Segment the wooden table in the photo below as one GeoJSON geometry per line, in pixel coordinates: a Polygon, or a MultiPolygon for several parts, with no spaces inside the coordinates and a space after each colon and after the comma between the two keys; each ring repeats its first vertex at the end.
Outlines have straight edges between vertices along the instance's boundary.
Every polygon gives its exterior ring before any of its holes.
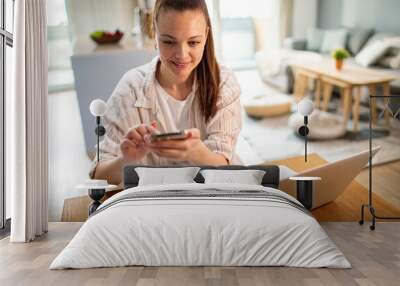
{"type": "MultiPolygon", "coordinates": [[[[339,87],[341,91],[342,102],[343,106],[343,123],[347,126],[348,121],[352,109],[353,113],[353,131],[357,131],[360,111],[361,87],[365,86],[368,87],[370,95],[376,95],[377,86],[381,85],[383,88],[383,94],[387,97],[390,93],[390,82],[396,78],[367,68],[360,67],[346,63],[341,71],[335,69],[333,59],[322,59],[318,60],[301,62],[297,61],[290,64],[294,68],[295,78],[295,83],[294,92],[298,102],[304,96],[307,89],[309,80],[312,79],[316,81],[315,102],[315,106],[319,109],[321,102],[321,93],[322,95],[322,110],[326,111],[330,100],[333,88],[335,86],[339,87]],[[354,102],[353,99],[353,90],[354,92],[354,102]]],[[[375,124],[377,120],[376,99],[372,99],[372,122],[375,124]]],[[[389,126],[389,113],[385,109],[385,122],[389,126]]]]}
{"type": "MultiPolygon", "coordinates": [[[[92,202],[91,197],[87,196],[81,196],[69,198],[65,199],[61,219],[62,222],[81,222],[85,221],[88,217],[88,207],[92,202]]],[[[115,190],[107,191],[105,197],[101,201],[105,200],[117,193],[123,190],[121,189],[115,190]]]]}

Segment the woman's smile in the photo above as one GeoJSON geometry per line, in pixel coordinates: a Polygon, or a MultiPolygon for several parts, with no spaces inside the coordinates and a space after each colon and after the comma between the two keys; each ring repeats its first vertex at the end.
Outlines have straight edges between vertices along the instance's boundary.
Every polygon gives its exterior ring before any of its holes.
{"type": "Polygon", "coordinates": [[[190,64],[190,62],[185,62],[171,61],[171,62],[175,68],[179,70],[183,70],[187,68],[190,64]]]}

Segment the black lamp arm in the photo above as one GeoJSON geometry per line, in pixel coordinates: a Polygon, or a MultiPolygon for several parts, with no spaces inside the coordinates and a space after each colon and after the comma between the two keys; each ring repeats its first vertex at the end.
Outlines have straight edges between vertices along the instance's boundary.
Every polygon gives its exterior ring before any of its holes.
{"type": "Polygon", "coordinates": [[[298,132],[300,136],[304,137],[305,141],[305,162],[307,162],[307,148],[308,136],[309,130],[307,126],[308,122],[308,116],[304,116],[304,125],[299,128],[298,132]]]}
{"type": "Polygon", "coordinates": [[[309,131],[307,126],[308,122],[308,116],[304,116],[305,132],[305,162],[307,162],[307,147],[308,131],[309,131]]]}
{"type": "Polygon", "coordinates": [[[95,130],[95,132],[97,136],[97,162],[99,162],[99,138],[104,135],[106,131],[104,127],[99,123],[101,123],[100,116],[96,116],[96,122],[97,126],[95,130]]]}

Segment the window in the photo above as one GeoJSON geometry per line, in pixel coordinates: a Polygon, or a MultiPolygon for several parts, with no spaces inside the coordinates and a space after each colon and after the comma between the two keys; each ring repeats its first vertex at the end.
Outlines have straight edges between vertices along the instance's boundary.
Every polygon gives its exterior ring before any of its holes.
{"type": "Polygon", "coordinates": [[[8,231],[9,223],[10,211],[9,201],[10,195],[6,192],[5,183],[5,131],[5,111],[6,99],[11,90],[11,78],[12,60],[13,32],[14,0],[0,0],[0,56],[1,62],[0,71],[0,230],[1,228],[0,236],[4,231],[8,231]]]}
{"type": "Polygon", "coordinates": [[[253,68],[256,66],[255,57],[255,52],[263,47],[264,43],[268,38],[269,31],[265,31],[264,26],[270,27],[271,23],[274,0],[247,0],[245,6],[241,1],[221,0],[212,0],[214,13],[218,13],[218,20],[216,24],[216,17],[213,17],[213,26],[218,26],[218,35],[217,42],[219,57],[223,63],[234,69],[242,69],[253,68]]]}
{"type": "Polygon", "coordinates": [[[68,27],[68,20],[66,12],[65,1],[63,0],[52,0],[47,2],[48,48],[48,86],[49,92],[54,92],[73,88],[73,76],[70,61],[70,57],[72,54],[72,47],[71,45],[68,27]]]}

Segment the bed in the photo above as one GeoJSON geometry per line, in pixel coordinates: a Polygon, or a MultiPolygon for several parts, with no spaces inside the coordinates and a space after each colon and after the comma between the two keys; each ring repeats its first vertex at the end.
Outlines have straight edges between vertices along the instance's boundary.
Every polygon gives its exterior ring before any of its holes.
{"type": "MultiPolygon", "coordinates": [[[[276,266],[350,268],[350,264],[343,254],[330,239],[312,215],[294,198],[279,190],[279,168],[275,166],[198,166],[199,171],[191,182],[177,183],[161,183],[141,186],[138,172],[145,168],[147,173],[152,167],[136,166],[127,166],[124,170],[124,180],[125,190],[107,199],[85,223],[71,241],[50,265],[50,269],[112,267],[136,265],[153,266],[276,266]],[[239,170],[241,175],[250,170],[257,170],[262,173],[259,185],[247,183],[237,183],[235,176],[232,182],[216,182],[204,180],[206,172],[220,174],[209,170],[239,170]]],[[[169,166],[162,169],[164,174],[183,167],[169,166]]],[[[157,176],[147,178],[156,181],[157,176]]]]}

